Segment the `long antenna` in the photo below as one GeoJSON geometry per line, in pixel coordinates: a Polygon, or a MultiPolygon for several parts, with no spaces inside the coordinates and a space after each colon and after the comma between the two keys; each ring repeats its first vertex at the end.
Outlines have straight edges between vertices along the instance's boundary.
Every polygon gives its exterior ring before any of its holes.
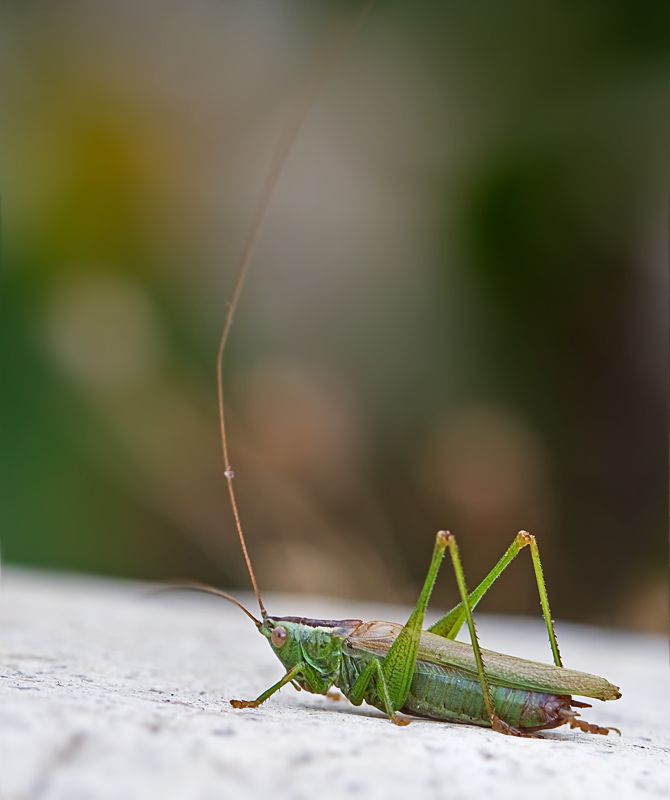
{"type": "Polygon", "coordinates": [[[228,307],[217,356],[217,381],[219,413],[225,471],[231,503],[244,556],[263,619],[268,616],[262,602],[244,538],[232,482],[234,474],[230,464],[225,424],[222,372],[222,361],[225,347],[247,273],[271,199],[289,155],[304,120],[328,74],[360,29],[375,0],[367,0],[352,25],[336,43],[298,97],[292,112],[288,118],[274,154],[259,204],[253,219],[243,252],[231,300],[228,307]]]}
{"type": "Polygon", "coordinates": [[[261,627],[261,622],[254,617],[240,602],[227,593],[219,589],[197,581],[185,581],[183,582],[175,582],[170,585],[155,589],[150,592],[150,596],[175,591],[195,591],[222,597],[239,607],[254,623],[257,627],[261,627]]]}

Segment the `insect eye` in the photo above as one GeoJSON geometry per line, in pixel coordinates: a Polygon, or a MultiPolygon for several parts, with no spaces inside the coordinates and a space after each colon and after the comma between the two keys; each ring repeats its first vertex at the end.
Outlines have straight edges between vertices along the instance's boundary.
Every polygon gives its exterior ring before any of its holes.
{"type": "Polygon", "coordinates": [[[288,636],[286,629],[282,625],[273,629],[271,635],[271,641],[272,645],[276,648],[280,648],[284,645],[287,640],[288,636]]]}

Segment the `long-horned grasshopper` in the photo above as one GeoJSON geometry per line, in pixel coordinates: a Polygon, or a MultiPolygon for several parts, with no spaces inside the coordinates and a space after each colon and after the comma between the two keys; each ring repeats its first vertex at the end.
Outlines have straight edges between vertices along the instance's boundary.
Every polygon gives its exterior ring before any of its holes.
{"type": "MultiPolygon", "coordinates": [[[[222,358],[246,274],[267,207],[300,124],[323,78],[311,81],[286,127],[248,238],[220,342],[217,364],[219,407],[225,471],[238,534],[261,613],[260,621],[226,593],[200,586],[237,604],[252,620],[287,670],[281,680],[252,701],[231,700],[234,708],[256,708],[288,682],[313,693],[324,694],[335,685],[357,706],[364,700],[384,712],[394,724],[408,724],[397,712],[440,720],[487,726],[501,733],[525,737],[566,724],[585,732],[605,734],[612,730],[582,721],[576,710],[589,705],[573,699],[573,695],[604,700],[620,698],[619,690],[603,678],[563,668],[555,634],[537,545],[534,536],[521,530],[501,559],[475,590],[468,594],[454,535],[441,531],[437,534],[432,560],[418,601],[405,625],[383,621],[329,620],[270,616],[263,605],[246,546],[236,502],[225,426],[222,381],[222,358]],[[538,589],[555,665],[551,666],[480,649],[471,613],[482,597],[515,556],[526,546],[530,547],[538,589]],[[422,630],[424,615],[445,550],[449,549],[462,601],[427,631],[422,630]],[[472,645],[454,641],[465,622],[469,630],[472,645]]],[[[324,63],[324,76],[352,34],[352,30],[324,63]]],[[[369,6],[369,2],[355,24],[358,29],[369,6]]]]}

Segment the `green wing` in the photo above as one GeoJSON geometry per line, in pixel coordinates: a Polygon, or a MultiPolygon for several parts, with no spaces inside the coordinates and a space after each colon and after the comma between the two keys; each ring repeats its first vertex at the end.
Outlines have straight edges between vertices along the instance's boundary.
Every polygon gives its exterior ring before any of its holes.
{"type": "MultiPolygon", "coordinates": [[[[586,673],[497,653],[482,649],[482,654],[486,675],[491,683],[495,685],[563,695],[576,695],[602,700],[614,700],[621,696],[618,688],[602,678],[586,673]]],[[[444,666],[451,666],[471,675],[473,680],[479,680],[473,650],[470,645],[452,640],[423,631],[421,637],[417,660],[444,666]]],[[[373,621],[360,626],[347,639],[352,645],[384,657],[403,626],[396,623],[373,621]]]]}

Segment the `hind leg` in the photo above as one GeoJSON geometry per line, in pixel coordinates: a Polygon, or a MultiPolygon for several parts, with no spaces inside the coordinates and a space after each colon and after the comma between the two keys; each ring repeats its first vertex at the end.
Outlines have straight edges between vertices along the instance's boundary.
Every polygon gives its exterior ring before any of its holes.
{"type": "Polygon", "coordinates": [[[612,730],[621,735],[621,731],[617,728],[612,727],[608,728],[599,726],[577,718],[580,715],[573,711],[562,710],[562,713],[565,723],[569,724],[571,729],[577,728],[586,733],[605,735],[608,735],[612,730]]]}
{"type": "MultiPolygon", "coordinates": [[[[489,574],[473,592],[468,597],[470,608],[474,609],[485,593],[509,564],[524,547],[530,546],[533,565],[542,609],[555,665],[560,667],[562,664],[550,611],[547,592],[540,560],[539,550],[534,536],[525,531],[519,531],[513,542],[500,560],[489,574]]],[[[449,639],[454,639],[466,621],[466,612],[462,601],[444,617],[430,627],[427,631],[449,639]]]]}

